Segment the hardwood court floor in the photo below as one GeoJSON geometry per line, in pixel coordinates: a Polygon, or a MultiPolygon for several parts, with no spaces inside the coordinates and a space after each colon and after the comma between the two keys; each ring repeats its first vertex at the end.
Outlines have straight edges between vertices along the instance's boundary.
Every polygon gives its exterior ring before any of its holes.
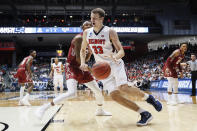
{"type": "MultiPolygon", "coordinates": [[[[137,127],[136,124],[140,117],[138,114],[112,101],[110,97],[105,95],[104,109],[112,113],[112,116],[95,116],[96,105],[95,100],[93,94],[89,92],[79,91],[78,93],[78,97],[74,99],[68,100],[70,101],[65,100],[60,104],[64,104],[63,105],[58,113],[57,112],[50,124],[46,128],[47,131],[104,131],[131,131],[129,130],[136,131],[197,131],[197,110],[196,97],[191,97],[185,94],[180,94],[178,98],[185,102],[185,104],[180,104],[176,106],[172,106],[166,105],[166,101],[167,95],[166,93],[156,92],[151,92],[156,98],[160,99],[163,105],[163,109],[161,112],[157,112],[152,106],[141,100],[135,97],[129,96],[128,98],[135,101],[139,105],[143,108],[151,112],[154,118],[148,126],[142,127],[137,127]]],[[[17,107],[17,103],[18,93],[0,93],[0,107],[17,107]]],[[[52,92],[47,93],[45,92],[37,92],[32,95],[30,102],[31,102],[32,106],[37,106],[48,102],[52,100],[51,94],[52,92]]],[[[46,113],[45,115],[50,115],[46,113]]]]}

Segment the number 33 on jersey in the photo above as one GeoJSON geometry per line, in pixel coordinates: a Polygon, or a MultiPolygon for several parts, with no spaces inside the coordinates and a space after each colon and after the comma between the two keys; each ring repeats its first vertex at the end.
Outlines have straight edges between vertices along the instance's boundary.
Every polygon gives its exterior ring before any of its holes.
{"type": "Polygon", "coordinates": [[[89,44],[90,47],[94,55],[95,59],[104,60],[106,60],[106,57],[102,56],[104,55],[102,54],[109,55],[111,54],[113,49],[112,44],[110,40],[109,33],[110,28],[106,26],[103,26],[99,32],[97,33],[92,29],[94,28],[91,28],[87,29],[87,35],[86,39],[89,44]]]}

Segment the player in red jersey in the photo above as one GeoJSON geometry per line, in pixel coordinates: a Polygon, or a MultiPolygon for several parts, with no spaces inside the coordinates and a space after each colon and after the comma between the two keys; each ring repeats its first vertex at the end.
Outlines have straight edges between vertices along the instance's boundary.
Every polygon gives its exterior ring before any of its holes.
{"type": "Polygon", "coordinates": [[[22,62],[19,64],[17,72],[15,76],[15,78],[18,78],[18,82],[20,85],[21,86],[20,91],[20,98],[18,106],[19,105],[29,105],[27,106],[31,105],[28,100],[29,99],[29,95],[31,92],[34,86],[33,87],[32,74],[31,68],[33,60],[36,56],[36,51],[34,50],[30,50],[30,55],[24,58],[22,62]],[[27,83],[29,88],[28,89],[27,93],[25,97],[23,97],[25,86],[26,82],[27,83]]]}
{"type": "Polygon", "coordinates": [[[167,77],[168,81],[168,90],[167,88],[168,94],[168,100],[167,104],[174,105],[178,105],[176,104],[180,103],[178,99],[178,72],[180,72],[180,77],[182,78],[183,76],[181,66],[181,61],[184,59],[185,53],[187,50],[187,45],[186,43],[182,43],[180,46],[180,48],[175,50],[172,54],[168,57],[163,69],[164,73],[164,76],[167,77]],[[173,94],[172,96],[172,92],[173,90],[173,94]]]}
{"type": "MultiPolygon", "coordinates": [[[[47,109],[52,106],[65,99],[72,98],[76,96],[77,90],[77,83],[85,84],[88,87],[95,93],[95,95],[98,107],[96,111],[96,115],[99,116],[111,116],[111,113],[104,111],[102,107],[104,99],[102,95],[101,91],[97,83],[92,76],[89,71],[82,71],[80,68],[80,52],[82,40],[82,34],[83,33],[76,35],[73,39],[68,53],[66,69],[66,79],[68,91],[67,92],[60,95],[54,99],[53,100],[52,102],[44,105],[40,107],[36,110],[35,115],[40,119],[41,119],[47,109]]],[[[87,21],[83,23],[82,27],[83,31],[86,29],[91,27],[92,26],[91,22],[87,21]]],[[[87,58],[86,56],[86,61],[89,61],[90,58],[92,53],[88,47],[87,58]]]]}

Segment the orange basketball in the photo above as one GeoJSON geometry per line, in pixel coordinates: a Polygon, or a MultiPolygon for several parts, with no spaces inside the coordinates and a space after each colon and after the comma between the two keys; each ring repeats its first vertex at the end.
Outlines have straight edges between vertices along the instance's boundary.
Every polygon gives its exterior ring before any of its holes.
{"type": "Polygon", "coordinates": [[[106,62],[98,62],[94,64],[92,68],[92,73],[95,77],[97,80],[101,80],[105,79],[110,75],[111,71],[110,65],[106,62]]]}

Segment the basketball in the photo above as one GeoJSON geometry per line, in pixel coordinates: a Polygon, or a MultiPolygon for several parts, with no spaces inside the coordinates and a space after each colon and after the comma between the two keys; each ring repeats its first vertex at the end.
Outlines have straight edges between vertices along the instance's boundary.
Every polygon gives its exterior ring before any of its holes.
{"type": "Polygon", "coordinates": [[[110,65],[106,62],[98,62],[94,64],[92,68],[92,73],[95,77],[97,80],[101,80],[105,79],[110,75],[111,71],[110,65]]]}

